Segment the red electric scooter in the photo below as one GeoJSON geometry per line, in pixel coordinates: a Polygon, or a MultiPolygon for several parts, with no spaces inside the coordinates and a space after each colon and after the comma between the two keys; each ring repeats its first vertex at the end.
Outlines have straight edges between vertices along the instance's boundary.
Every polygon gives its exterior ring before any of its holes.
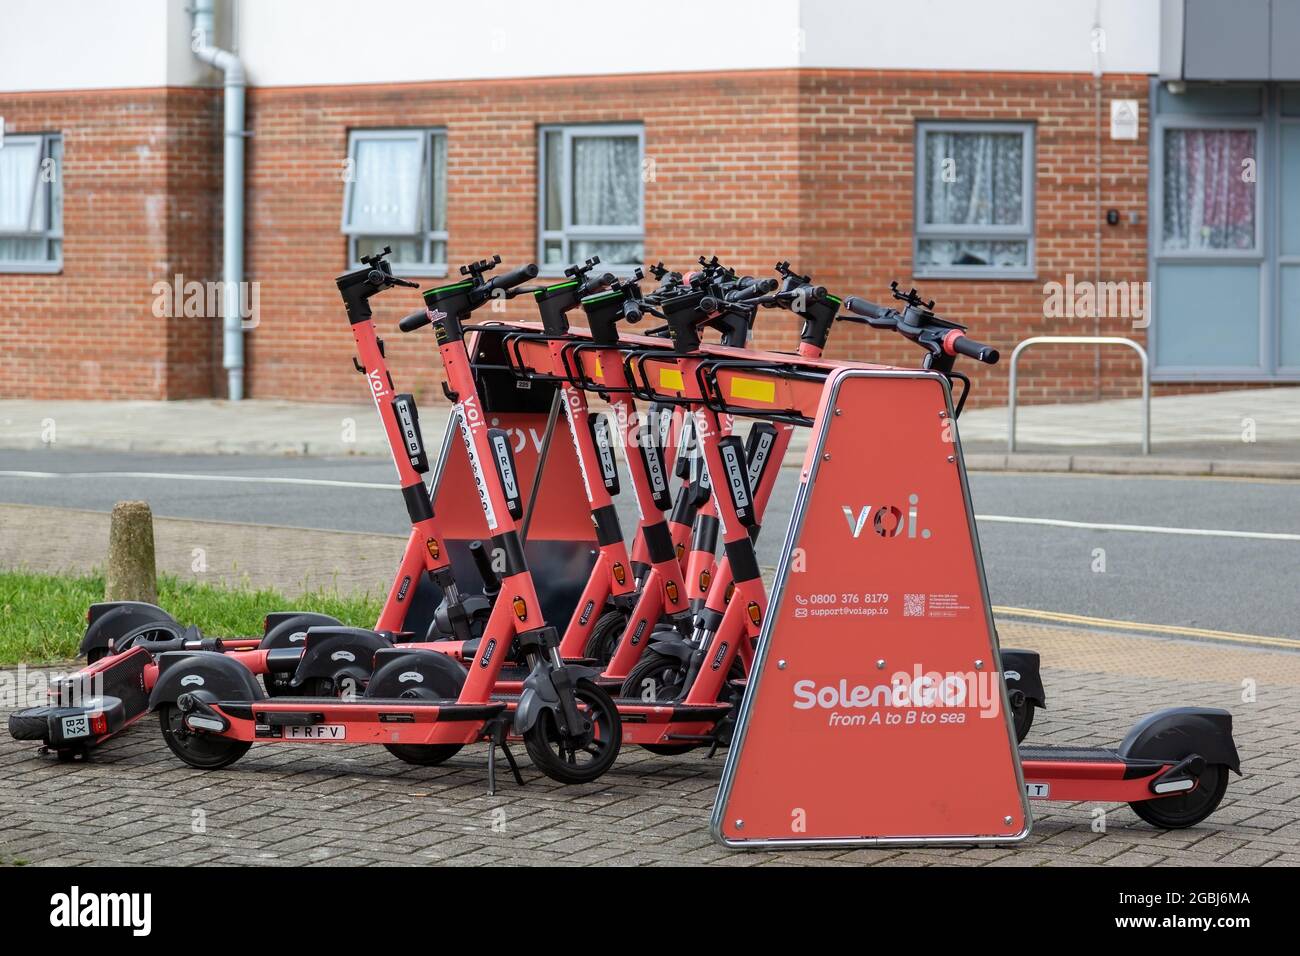
{"type": "MultiPolygon", "coordinates": [[[[531,761],[545,774],[565,784],[595,780],[611,766],[619,750],[621,727],[612,700],[592,681],[597,672],[561,661],[556,631],[544,619],[519,536],[520,501],[513,453],[485,423],[461,324],[472,310],[537,274],[534,265],[489,280],[483,277],[496,263],[483,260],[461,269],[470,279],[426,294],[426,324],[433,323],[450,392],[455,396],[465,449],[478,482],[479,500],[498,551],[506,557],[499,591],[474,660],[466,668],[447,654],[420,648],[376,645],[364,694],[359,697],[267,697],[249,669],[227,654],[171,650],[158,656],[158,678],[150,697],[150,709],[159,711],[165,741],[179,758],[197,768],[222,768],[242,756],[254,742],[379,743],[407,762],[435,766],[476,740],[489,740],[489,787],[495,788],[495,749],[501,746],[519,778],[505,740],[509,734],[522,736],[531,761]],[[495,694],[502,667],[512,647],[529,670],[517,699],[495,694]]],[[[352,328],[372,326],[371,296],[395,285],[415,285],[393,276],[382,254],[363,260],[367,267],[340,277],[337,282],[352,328]]],[[[389,396],[392,382],[371,380],[377,404],[389,396]]],[[[317,632],[308,631],[308,655],[317,632]]]]}

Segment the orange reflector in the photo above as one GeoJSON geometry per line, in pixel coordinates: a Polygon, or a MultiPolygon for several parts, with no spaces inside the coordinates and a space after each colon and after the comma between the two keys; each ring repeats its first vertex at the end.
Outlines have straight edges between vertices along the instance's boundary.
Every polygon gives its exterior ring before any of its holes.
{"type": "Polygon", "coordinates": [[[724,603],[729,603],[735,591],[735,585],[732,581],[727,587],[724,597],[724,603]]]}
{"type": "Polygon", "coordinates": [[[619,585],[625,584],[626,572],[624,567],[620,562],[616,562],[613,566],[612,571],[615,579],[619,585]]]}
{"type": "Polygon", "coordinates": [[[439,559],[440,552],[440,548],[436,539],[431,537],[427,539],[426,544],[430,556],[435,560],[439,559]]]}
{"type": "Polygon", "coordinates": [[[679,593],[676,583],[670,581],[665,585],[665,590],[670,602],[674,604],[678,602],[679,598],[679,593]]]}
{"type": "Polygon", "coordinates": [[[756,626],[760,625],[761,617],[761,612],[757,602],[750,602],[747,607],[747,613],[752,623],[756,626]]]}
{"type": "Polygon", "coordinates": [[[700,571],[699,582],[699,586],[702,593],[708,590],[711,580],[711,573],[707,570],[700,571]]]}
{"type": "Polygon", "coordinates": [[[682,558],[685,553],[685,547],[684,543],[678,543],[676,547],[676,555],[679,560],[682,558]]]}
{"type": "Polygon", "coordinates": [[[512,606],[515,614],[520,621],[525,621],[527,618],[527,607],[526,603],[522,597],[515,597],[512,602],[512,606]]]}

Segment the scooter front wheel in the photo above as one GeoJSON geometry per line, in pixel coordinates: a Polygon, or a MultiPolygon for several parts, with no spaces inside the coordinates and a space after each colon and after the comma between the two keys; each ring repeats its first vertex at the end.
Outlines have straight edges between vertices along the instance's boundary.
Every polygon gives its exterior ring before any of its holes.
{"type": "Polygon", "coordinates": [[[1128,804],[1135,813],[1146,822],[1161,829],[1180,829],[1193,826],[1203,821],[1217,808],[1226,792],[1229,773],[1228,767],[1220,764],[1209,764],[1200,775],[1196,789],[1176,796],[1162,797],[1128,804]]]}
{"type": "Polygon", "coordinates": [[[251,747],[251,742],[235,740],[216,734],[192,732],[183,725],[183,712],[172,703],[159,708],[160,723],[164,740],[171,751],[189,766],[201,769],[220,769],[233,763],[245,754],[251,747]]]}
{"type": "Polygon", "coordinates": [[[606,612],[598,619],[587,642],[584,653],[587,658],[597,660],[603,665],[607,665],[614,656],[628,623],[628,615],[622,610],[617,609],[606,612]]]}
{"type": "Polygon", "coordinates": [[[576,683],[574,693],[579,709],[586,712],[593,726],[588,733],[572,736],[561,735],[554,711],[546,709],[524,735],[525,747],[532,762],[546,776],[565,784],[587,783],[597,779],[612,766],[620,749],[622,737],[621,721],[615,704],[610,695],[589,680],[583,679],[576,683]]]}

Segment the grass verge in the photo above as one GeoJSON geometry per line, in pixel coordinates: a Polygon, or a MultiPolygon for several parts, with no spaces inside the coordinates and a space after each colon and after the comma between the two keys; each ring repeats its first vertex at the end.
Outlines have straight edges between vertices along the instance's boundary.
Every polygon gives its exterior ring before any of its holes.
{"type": "MultiPolygon", "coordinates": [[[[75,658],[85,627],[86,607],[103,599],[104,585],[102,575],[64,576],[0,570],[0,665],[23,663],[34,664],[75,658]]],[[[350,625],[372,627],[382,606],[382,597],[345,597],[323,592],[304,595],[291,601],[273,589],[229,589],[163,576],[158,580],[159,603],[182,623],[197,625],[204,634],[216,637],[260,636],[264,614],[272,611],[302,609],[331,614],[350,625]]]]}

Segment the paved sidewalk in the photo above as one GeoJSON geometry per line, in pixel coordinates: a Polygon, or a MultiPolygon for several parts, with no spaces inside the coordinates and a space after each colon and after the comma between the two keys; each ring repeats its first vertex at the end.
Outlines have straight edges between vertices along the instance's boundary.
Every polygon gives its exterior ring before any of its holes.
{"type": "MultiPolygon", "coordinates": [[[[1300,388],[1273,388],[1154,398],[1152,404],[1152,456],[1139,455],[1140,412],[1138,399],[1076,404],[1024,406],[1020,413],[1018,456],[1006,456],[1007,413],[1005,407],[977,408],[962,415],[961,433],[970,468],[979,470],[1115,471],[1133,473],[1215,474],[1300,479],[1300,388]]],[[[322,404],[264,400],[245,401],[113,402],[0,400],[0,449],[50,447],[177,453],[314,455],[319,456],[388,455],[388,448],[371,404],[322,404]]],[[[424,431],[431,441],[445,430],[449,406],[432,402],[421,408],[424,431]]],[[[791,456],[801,453],[808,430],[797,428],[791,456]]]]}
{"type": "Polygon", "coordinates": [[[152,720],[140,724],[84,764],[58,764],[0,733],[0,864],[73,865],[79,864],[414,865],[448,862],[463,865],[958,865],[1300,865],[1300,654],[1035,626],[1006,621],[999,624],[1004,643],[1037,648],[1044,656],[1050,709],[1040,713],[1029,738],[1036,743],[1115,744],[1137,716],[1159,707],[1190,703],[1231,708],[1245,776],[1232,778],[1225,802],[1205,824],[1189,830],[1162,833],[1140,822],[1127,806],[1105,806],[1105,832],[1094,832],[1094,805],[1034,803],[1034,834],[1019,848],[876,849],[767,852],[731,852],[713,844],[706,828],[723,761],[702,756],[658,757],[629,746],[613,771],[596,784],[563,788],[526,769],[526,787],[504,784],[494,798],[484,793],[484,747],[469,748],[441,768],[408,768],[376,747],[258,747],[227,771],[203,772],[186,768],[167,751],[152,720]],[[1243,703],[1243,681],[1254,681],[1255,702],[1243,703]]]}

